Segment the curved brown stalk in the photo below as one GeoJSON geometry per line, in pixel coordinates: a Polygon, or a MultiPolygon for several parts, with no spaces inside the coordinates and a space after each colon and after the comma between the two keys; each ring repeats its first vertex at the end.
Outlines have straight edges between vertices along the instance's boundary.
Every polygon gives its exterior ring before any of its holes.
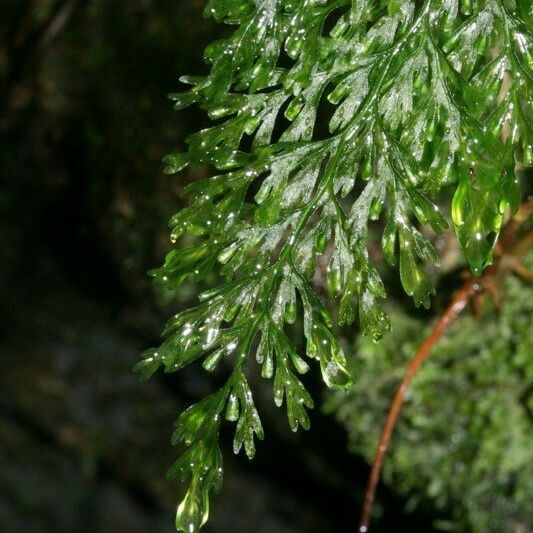
{"type": "MultiPolygon", "coordinates": [[[[478,278],[470,275],[453,297],[453,299],[411,360],[402,380],[391,403],[381,434],[369,477],[365,494],[359,529],[359,533],[367,533],[372,510],[384,460],[409,384],[431,351],[437,341],[446,329],[457,317],[473,297],[485,290],[490,291],[494,286],[494,279],[507,255],[514,256],[511,244],[519,228],[528,218],[533,210],[533,199],[524,203],[514,218],[507,223],[500,237],[495,253],[495,259],[493,265],[486,269],[482,276],[478,278]]],[[[516,248],[521,248],[519,242],[516,248]]]]}

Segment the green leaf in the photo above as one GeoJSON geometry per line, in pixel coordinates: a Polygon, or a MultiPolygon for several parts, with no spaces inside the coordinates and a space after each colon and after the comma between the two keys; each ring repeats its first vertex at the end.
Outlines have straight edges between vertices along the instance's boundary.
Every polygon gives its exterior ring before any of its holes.
{"type": "MultiPolygon", "coordinates": [[[[238,453],[243,445],[248,458],[252,459],[255,454],[254,434],[258,438],[262,440],[264,436],[262,425],[253,401],[252,395],[247,382],[243,374],[237,374],[234,388],[229,400],[228,412],[231,416],[225,416],[230,420],[238,420],[237,423],[233,445],[234,453],[238,453]],[[232,397],[237,398],[240,405],[240,414],[237,407],[232,407],[232,397]]],[[[236,404],[237,400],[233,400],[233,404],[236,404]]]]}
{"type": "Polygon", "coordinates": [[[473,153],[478,156],[472,167],[468,171],[464,170],[460,177],[459,185],[454,195],[452,203],[452,215],[457,235],[471,269],[476,275],[480,275],[484,268],[492,263],[492,255],[503,221],[503,214],[508,206],[514,211],[518,208],[519,194],[513,168],[513,161],[507,156],[508,152],[504,146],[500,151],[498,159],[488,162],[480,155],[473,153]]]}
{"type": "MultiPolygon", "coordinates": [[[[319,365],[326,386],[345,388],[352,380],[336,331],[337,326],[359,322],[362,333],[376,341],[392,327],[385,311],[386,290],[376,267],[382,257],[399,272],[402,285],[417,306],[428,307],[434,288],[425,270],[428,265],[438,269],[439,258],[433,244],[449,223],[448,204],[457,237],[471,270],[478,275],[489,264],[507,210],[516,211],[521,197],[514,174],[515,156],[525,165],[531,165],[531,85],[532,76],[530,16],[524,3],[390,0],[381,2],[302,0],[209,0],[205,14],[234,27],[233,32],[206,47],[204,56],[210,68],[205,76],[180,78],[191,89],[170,95],[178,108],[195,103],[215,122],[187,138],[187,151],[166,156],[164,172],[175,173],[189,165],[212,169],[212,177],[195,180],[182,190],[188,204],[170,220],[172,248],[162,267],[151,272],[158,283],[174,292],[189,277],[196,282],[223,278],[218,287],[203,293],[199,304],[170,318],[161,347],[144,353],[137,369],[145,379],[160,367],[170,373],[199,360],[207,371],[214,371],[221,360],[232,369],[218,400],[201,401],[182,417],[176,439],[192,443],[190,448],[210,470],[216,462],[206,450],[206,438],[218,438],[207,421],[225,417],[236,424],[234,447],[252,457],[263,430],[246,376],[248,360],[255,355],[264,378],[273,379],[276,404],[285,401],[290,428],[309,427],[306,409],[313,403],[295,374],[307,371],[306,355],[319,365]],[[290,339],[294,334],[306,337],[306,354],[298,354],[290,339]],[[329,289],[318,295],[312,285],[329,289]]],[[[178,529],[199,528],[207,516],[209,490],[214,486],[189,471],[190,488],[179,512],[178,529]]]]}

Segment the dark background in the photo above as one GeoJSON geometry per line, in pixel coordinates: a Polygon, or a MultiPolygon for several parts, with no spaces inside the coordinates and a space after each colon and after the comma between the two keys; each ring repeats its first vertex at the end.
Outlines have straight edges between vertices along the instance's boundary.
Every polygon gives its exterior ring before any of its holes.
{"type": "MultiPolygon", "coordinates": [[[[140,383],[131,369],[143,349],[157,344],[165,317],[195,300],[196,287],[185,285],[176,296],[156,292],[145,272],[160,264],[169,245],[166,222],[180,204],[179,188],[202,173],[196,170],[171,178],[162,176],[160,160],[165,153],[182,149],[184,136],[200,127],[207,119],[196,109],[174,114],[164,95],[178,89],[178,74],[206,72],[201,60],[203,47],[226,29],[202,18],[203,0],[0,0],[0,167],[1,171],[0,268],[0,532],[140,532],[173,531],[174,506],[182,488],[165,478],[165,472],[180,453],[169,445],[173,422],[181,410],[213,388],[210,377],[197,367],[140,383]]],[[[222,494],[212,498],[211,518],[205,530],[216,532],[354,532],[368,468],[364,461],[347,453],[345,431],[316,408],[310,432],[291,433],[281,412],[274,408],[269,384],[254,381],[266,435],[253,462],[232,455],[230,427],[224,434],[225,479],[222,494]]],[[[388,513],[375,523],[373,531],[430,531],[431,510],[404,516],[402,501],[382,488],[379,498],[388,513]]],[[[307,381],[315,397],[322,395],[317,376],[307,381]]]]}

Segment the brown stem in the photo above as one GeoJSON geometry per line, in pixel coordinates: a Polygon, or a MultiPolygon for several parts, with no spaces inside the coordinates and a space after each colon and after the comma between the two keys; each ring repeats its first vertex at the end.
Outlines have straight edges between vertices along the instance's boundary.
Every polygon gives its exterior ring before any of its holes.
{"type": "Polygon", "coordinates": [[[396,392],[389,409],[380,437],[366,488],[359,529],[359,533],[367,533],[372,510],[384,460],[409,384],[429,354],[434,345],[446,329],[458,316],[473,296],[480,293],[490,284],[489,280],[493,278],[500,266],[504,251],[509,245],[519,228],[529,217],[533,208],[533,200],[524,202],[514,218],[509,221],[501,235],[495,254],[494,264],[485,270],[484,274],[479,278],[470,275],[460,288],[455,294],[451,302],[430,333],[425,339],[412,359],[396,392]]]}
{"type": "Polygon", "coordinates": [[[405,394],[412,379],[430,352],[433,346],[448,326],[464,308],[472,296],[481,291],[481,285],[475,282],[474,278],[470,277],[457,292],[454,298],[429,335],[424,341],[415,355],[412,359],[396,392],[383,427],[369,477],[365,495],[359,531],[363,533],[368,530],[369,522],[383,463],[399,413],[403,403],[405,394]]]}

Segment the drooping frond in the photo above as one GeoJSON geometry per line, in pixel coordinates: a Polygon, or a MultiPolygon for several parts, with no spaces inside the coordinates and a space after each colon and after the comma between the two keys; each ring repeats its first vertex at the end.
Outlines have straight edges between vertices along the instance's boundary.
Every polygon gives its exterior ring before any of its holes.
{"type": "Polygon", "coordinates": [[[245,372],[246,362],[255,355],[265,378],[273,378],[275,404],[285,403],[291,429],[310,426],[307,411],[314,403],[297,376],[309,368],[287,335],[286,327],[302,313],[307,357],[318,361],[326,385],[343,387],[351,382],[343,351],[333,332],[334,324],[351,324],[358,318],[362,333],[378,340],[390,327],[381,303],[386,291],[367,250],[369,221],[383,220],[382,250],[387,262],[398,267],[402,284],[417,306],[428,306],[434,289],[423,265],[438,262],[438,255],[419,225],[429,225],[438,234],[448,225],[435,200],[442,191],[453,197],[451,217],[471,271],[479,274],[489,263],[506,208],[516,209],[519,199],[514,172],[516,157],[531,165],[531,43],[527,29],[531,24],[528,2],[516,0],[377,0],[209,0],[205,14],[237,27],[232,35],[208,46],[204,57],[212,67],[206,77],[181,79],[193,88],[171,96],[178,109],[196,102],[213,120],[213,125],[188,137],[188,151],[166,156],[166,173],[176,173],[188,165],[209,165],[216,174],[185,187],[188,205],[173,217],[171,238],[176,244],[185,232],[196,236],[195,245],[176,245],[154,277],[173,290],[188,276],[199,282],[215,269],[225,277],[225,283],[203,294],[198,306],[175,315],[167,325],[163,345],[145,353],[137,368],[147,378],[160,366],[170,373],[198,360],[211,372],[224,357],[234,362],[233,370],[222,388],[181,414],[174,439],[190,446],[170,472],[190,484],[187,495],[178,508],[177,529],[196,532],[207,519],[209,492],[220,487],[223,466],[217,437],[222,418],[236,422],[234,449],[253,457],[256,439],[264,435],[245,372]],[[316,293],[312,282],[318,256],[328,257],[327,284],[331,299],[338,302],[338,315],[334,317],[316,293]]]}

